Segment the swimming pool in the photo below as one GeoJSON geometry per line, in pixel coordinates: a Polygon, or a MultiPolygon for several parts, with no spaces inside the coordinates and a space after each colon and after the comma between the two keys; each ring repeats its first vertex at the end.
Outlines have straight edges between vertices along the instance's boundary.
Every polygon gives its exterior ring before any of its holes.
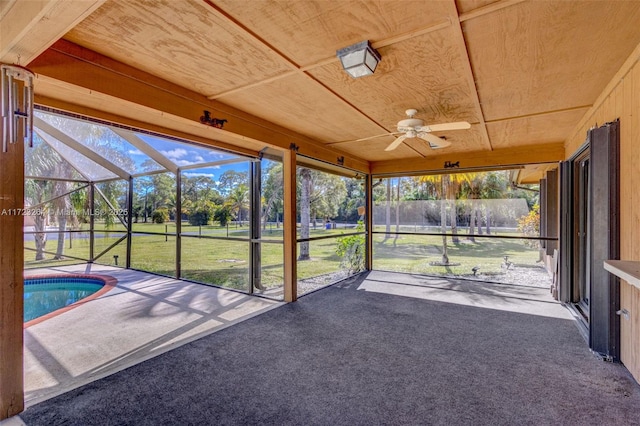
{"type": "Polygon", "coordinates": [[[99,276],[56,275],[58,276],[49,276],[27,277],[24,281],[24,319],[25,325],[33,323],[35,319],[56,315],[74,307],[79,302],[83,302],[94,298],[111,288],[113,284],[103,277],[99,276]]]}

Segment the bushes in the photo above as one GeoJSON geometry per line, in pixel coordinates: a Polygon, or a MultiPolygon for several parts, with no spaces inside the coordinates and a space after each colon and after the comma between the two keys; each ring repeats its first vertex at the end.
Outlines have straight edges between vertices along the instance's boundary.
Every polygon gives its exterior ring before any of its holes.
{"type": "Polygon", "coordinates": [[[221,206],[215,211],[214,215],[214,219],[219,222],[221,227],[222,227],[226,226],[229,221],[232,217],[232,215],[229,207],[227,206],[221,206]]]}
{"type": "Polygon", "coordinates": [[[169,220],[169,213],[167,208],[159,208],[153,212],[152,215],[152,219],[153,223],[160,224],[162,224],[169,220]]]}
{"type": "MultiPolygon", "coordinates": [[[[539,205],[535,204],[530,212],[526,215],[521,217],[518,221],[518,231],[528,237],[538,237],[540,234],[540,222],[539,205]]],[[[538,241],[528,240],[524,243],[530,247],[538,247],[539,243],[538,241]]]]}
{"type": "Polygon", "coordinates": [[[209,224],[211,217],[211,212],[207,209],[203,208],[201,209],[197,209],[192,212],[188,217],[188,221],[190,225],[201,226],[209,224]]]}
{"type": "Polygon", "coordinates": [[[204,206],[206,207],[201,207],[194,210],[188,215],[188,221],[190,225],[197,226],[203,226],[208,225],[215,221],[219,222],[221,227],[225,227],[232,217],[232,216],[229,206],[217,206],[217,208],[213,206],[204,206]]]}
{"type": "MultiPolygon", "coordinates": [[[[365,269],[365,235],[351,235],[343,237],[337,239],[336,254],[342,258],[341,266],[348,271],[349,274],[357,273],[365,269]]],[[[364,232],[364,225],[362,221],[358,221],[356,232],[364,232]]]]}

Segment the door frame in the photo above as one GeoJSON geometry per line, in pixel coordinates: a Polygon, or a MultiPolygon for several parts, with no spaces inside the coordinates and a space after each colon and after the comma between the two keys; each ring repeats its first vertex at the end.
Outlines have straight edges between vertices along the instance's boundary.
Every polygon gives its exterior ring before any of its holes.
{"type": "MultiPolygon", "coordinates": [[[[587,150],[589,150],[590,165],[589,170],[589,247],[589,291],[590,295],[588,321],[576,321],[593,351],[612,361],[618,361],[620,354],[620,319],[617,314],[620,304],[619,280],[604,269],[603,261],[609,259],[618,259],[620,250],[619,197],[619,119],[589,131],[585,142],[568,160],[561,163],[561,205],[560,282],[558,299],[575,312],[573,285],[575,277],[575,265],[576,259],[573,254],[577,246],[575,228],[576,209],[575,204],[577,178],[574,165],[585,157],[587,150]]],[[[582,314],[576,317],[583,318],[582,314]]]]}

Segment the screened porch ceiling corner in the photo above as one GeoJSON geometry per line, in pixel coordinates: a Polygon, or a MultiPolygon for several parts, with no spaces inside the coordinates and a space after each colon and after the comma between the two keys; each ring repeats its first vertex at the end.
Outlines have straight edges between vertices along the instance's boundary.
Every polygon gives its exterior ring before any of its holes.
{"type": "MultiPolygon", "coordinates": [[[[442,170],[446,161],[459,162],[460,168],[559,161],[565,157],[564,142],[575,134],[583,117],[629,57],[637,57],[640,40],[640,2],[480,0],[434,1],[253,1],[249,3],[230,0],[175,1],[109,0],[27,2],[12,0],[0,3],[0,62],[24,64],[37,73],[36,103],[164,133],[252,154],[268,146],[286,149],[294,142],[302,155],[366,172],[399,173],[423,170],[442,170]],[[362,141],[355,140],[395,131],[395,125],[410,107],[428,124],[468,120],[471,129],[439,133],[453,144],[435,152],[421,139],[408,139],[392,152],[384,150],[395,137],[385,136],[362,141]],[[383,57],[374,75],[354,80],[342,70],[335,50],[368,39],[383,57]],[[222,130],[199,122],[205,110],[216,118],[227,120],[222,130]]],[[[520,174],[534,180],[537,174],[529,172],[520,174]]]]}

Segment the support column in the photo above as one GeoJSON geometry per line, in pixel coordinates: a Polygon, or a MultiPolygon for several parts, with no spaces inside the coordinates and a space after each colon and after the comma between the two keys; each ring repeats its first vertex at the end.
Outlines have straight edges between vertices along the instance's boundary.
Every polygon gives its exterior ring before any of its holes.
{"type": "Polygon", "coordinates": [[[284,298],[285,302],[293,302],[297,300],[297,242],[296,227],[297,223],[296,219],[297,215],[296,208],[296,152],[294,148],[284,152],[283,161],[284,210],[283,219],[284,245],[284,298]]]}
{"type": "Polygon", "coordinates": [[[178,168],[176,175],[176,211],[175,215],[176,235],[176,278],[180,279],[182,275],[181,270],[181,235],[182,201],[182,180],[181,175],[182,171],[178,168]]]}
{"type": "Polygon", "coordinates": [[[261,192],[262,172],[261,161],[252,161],[250,173],[250,186],[251,190],[250,197],[250,222],[251,226],[250,237],[250,261],[251,269],[249,293],[253,295],[254,289],[264,290],[261,280],[262,276],[261,265],[261,200],[262,190],[261,192]]]}
{"type": "Polygon", "coordinates": [[[372,269],[373,265],[373,233],[372,235],[373,227],[373,195],[372,174],[367,174],[365,181],[365,206],[366,206],[364,222],[365,222],[366,238],[365,242],[366,254],[366,258],[365,267],[368,271],[372,269]]]}
{"type": "Polygon", "coordinates": [[[89,189],[89,204],[91,208],[89,219],[89,236],[90,234],[89,243],[89,263],[94,263],[95,231],[95,216],[94,214],[96,210],[95,199],[95,183],[91,181],[89,189]]]}
{"type": "MultiPolygon", "coordinates": [[[[18,143],[8,143],[8,152],[0,152],[0,240],[2,244],[0,251],[0,420],[16,415],[24,410],[23,357],[23,232],[24,218],[21,211],[24,206],[24,148],[22,126],[18,126],[18,143]]],[[[0,137],[4,137],[3,121],[0,120],[0,137]]]]}
{"type": "Polygon", "coordinates": [[[130,177],[128,183],[127,211],[127,230],[126,253],[126,259],[125,266],[128,270],[131,266],[131,256],[132,238],[133,208],[133,200],[134,188],[133,177],[130,177]]]}

